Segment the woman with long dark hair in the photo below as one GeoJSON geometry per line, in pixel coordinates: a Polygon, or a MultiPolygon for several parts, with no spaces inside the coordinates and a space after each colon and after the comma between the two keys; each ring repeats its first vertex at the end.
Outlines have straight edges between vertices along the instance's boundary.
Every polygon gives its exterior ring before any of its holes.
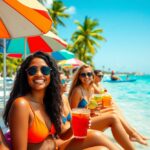
{"type": "Polygon", "coordinates": [[[29,149],[36,150],[40,149],[41,150],[49,149],[52,150],[56,149],[56,144],[54,140],[53,141],[53,136],[61,132],[61,117],[62,101],[60,93],[60,84],[59,74],[56,63],[50,56],[42,52],[38,52],[34,54],[27,57],[23,62],[17,72],[13,87],[11,92],[10,97],[5,108],[4,114],[3,118],[6,125],[10,130],[12,149],[17,150],[25,150],[29,149]]]}

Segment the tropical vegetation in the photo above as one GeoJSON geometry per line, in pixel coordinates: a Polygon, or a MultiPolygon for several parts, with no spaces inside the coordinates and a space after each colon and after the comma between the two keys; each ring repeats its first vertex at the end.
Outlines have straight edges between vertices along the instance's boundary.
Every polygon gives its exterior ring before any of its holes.
{"type": "MultiPolygon", "coordinates": [[[[15,74],[19,66],[22,61],[21,57],[20,59],[17,58],[13,59],[15,58],[11,58],[7,57],[6,62],[7,66],[6,64],[7,76],[11,76],[10,77],[14,75],[12,74],[15,74]]],[[[1,63],[2,62],[1,64],[0,62],[0,72],[2,73],[3,72],[3,56],[4,55],[0,54],[0,61],[1,63]]],[[[2,75],[3,77],[3,74],[2,75]]]]}
{"type": "Polygon", "coordinates": [[[50,14],[50,15],[52,18],[55,30],[56,28],[57,30],[57,26],[60,25],[65,26],[65,24],[62,20],[62,19],[67,18],[69,18],[70,15],[64,12],[68,9],[67,8],[62,1],[58,0],[53,0],[53,4],[52,5],[48,10],[50,14]]]}
{"type": "MultiPolygon", "coordinates": [[[[99,41],[103,41],[105,40],[103,36],[102,35],[103,30],[100,28],[99,27],[99,21],[94,19],[92,19],[86,16],[83,22],[84,23],[81,23],[78,21],[73,22],[77,25],[77,30],[73,33],[71,38],[70,41],[71,41],[68,45],[68,50],[69,50],[76,54],[76,57],[81,60],[88,64],[93,65],[94,65],[92,60],[98,49],[97,49],[100,45],[99,46],[99,41]]],[[[68,9],[61,0],[53,0],[52,6],[48,8],[49,13],[53,20],[53,32],[58,32],[57,30],[59,25],[65,27],[65,19],[70,17],[70,15],[65,11],[68,9]]],[[[11,76],[17,69],[22,60],[23,59],[17,59],[7,58],[7,75],[11,76]]],[[[3,68],[3,63],[0,63],[0,72],[2,72],[3,68]]],[[[45,4],[47,0],[37,0],[43,4],[45,4]]],[[[3,57],[1,53],[0,56],[0,62],[3,62],[3,57]]]]}
{"type": "Polygon", "coordinates": [[[84,21],[82,25],[79,21],[75,21],[76,26],[77,24],[77,29],[73,34],[71,40],[72,38],[72,44],[69,48],[70,50],[76,54],[78,58],[86,63],[90,64],[91,65],[93,64],[92,59],[96,52],[97,52],[96,48],[100,46],[98,42],[99,41],[103,41],[105,40],[103,36],[100,34],[104,31],[102,29],[98,28],[97,28],[99,24],[98,20],[94,20],[86,16],[84,21]]]}

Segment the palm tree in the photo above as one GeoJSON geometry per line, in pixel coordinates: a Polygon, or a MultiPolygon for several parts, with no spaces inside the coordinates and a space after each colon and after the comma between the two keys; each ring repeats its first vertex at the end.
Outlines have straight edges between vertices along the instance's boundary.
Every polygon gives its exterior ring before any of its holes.
{"type": "Polygon", "coordinates": [[[48,1],[46,0],[36,0],[38,1],[42,4],[44,4],[48,1]]]}
{"type": "Polygon", "coordinates": [[[60,25],[65,26],[64,22],[61,20],[64,18],[68,18],[71,16],[69,14],[65,13],[65,12],[67,8],[63,3],[62,1],[58,0],[54,0],[51,8],[48,9],[49,12],[51,17],[52,17],[54,24],[54,28],[57,29],[57,26],[60,25]]]}
{"type": "MultiPolygon", "coordinates": [[[[7,58],[6,61],[6,66],[7,70],[6,68],[7,74],[8,76],[12,76],[13,73],[16,73],[17,70],[19,65],[21,64],[22,60],[23,59],[19,59],[15,58],[16,59],[12,58],[7,58]]],[[[3,76],[3,56],[4,55],[0,54],[0,61],[1,63],[2,62],[1,64],[0,62],[0,75],[1,73],[3,76]]]]}
{"type": "Polygon", "coordinates": [[[92,64],[92,59],[94,55],[96,52],[96,47],[99,46],[101,46],[96,42],[99,41],[105,40],[101,35],[101,34],[103,31],[102,29],[98,29],[96,28],[99,24],[97,20],[93,20],[88,17],[85,17],[85,19],[83,25],[78,21],[75,21],[75,25],[76,23],[78,27],[77,29],[78,30],[74,32],[72,36],[72,40],[74,44],[73,43],[71,51],[73,51],[77,53],[78,54],[78,58],[85,62],[88,61],[90,61],[92,64]],[[91,58],[91,61],[88,59],[91,58]]]}

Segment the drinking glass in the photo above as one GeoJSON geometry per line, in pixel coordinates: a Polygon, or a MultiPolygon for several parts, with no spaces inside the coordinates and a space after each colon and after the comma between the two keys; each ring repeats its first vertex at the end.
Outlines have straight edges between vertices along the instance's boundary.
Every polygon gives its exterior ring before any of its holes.
{"type": "Polygon", "coordinates": [[[86,137],[87,135],[87,130],[89,126],[90,110],[89,110],[85,108],[73,108],[72,111],[72,124],[73,134],[75,138],[82,139],[86,137]]]}

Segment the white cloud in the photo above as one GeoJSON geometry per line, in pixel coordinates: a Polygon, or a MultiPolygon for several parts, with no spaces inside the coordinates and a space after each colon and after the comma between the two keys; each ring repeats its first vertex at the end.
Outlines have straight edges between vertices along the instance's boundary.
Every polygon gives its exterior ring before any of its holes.
{"type": "Polygon", "coordinates": [[[76,8],[73,6],[69,7],[65,12],[71,14],[75,14],[76,12],[76,8]]]}
{"type": "Polygon", "coordinates": [[[52,6],[53,2],[53,0],[48,0],[44,2],[44,6],[47,8],[50,8],[52,6]]]}

